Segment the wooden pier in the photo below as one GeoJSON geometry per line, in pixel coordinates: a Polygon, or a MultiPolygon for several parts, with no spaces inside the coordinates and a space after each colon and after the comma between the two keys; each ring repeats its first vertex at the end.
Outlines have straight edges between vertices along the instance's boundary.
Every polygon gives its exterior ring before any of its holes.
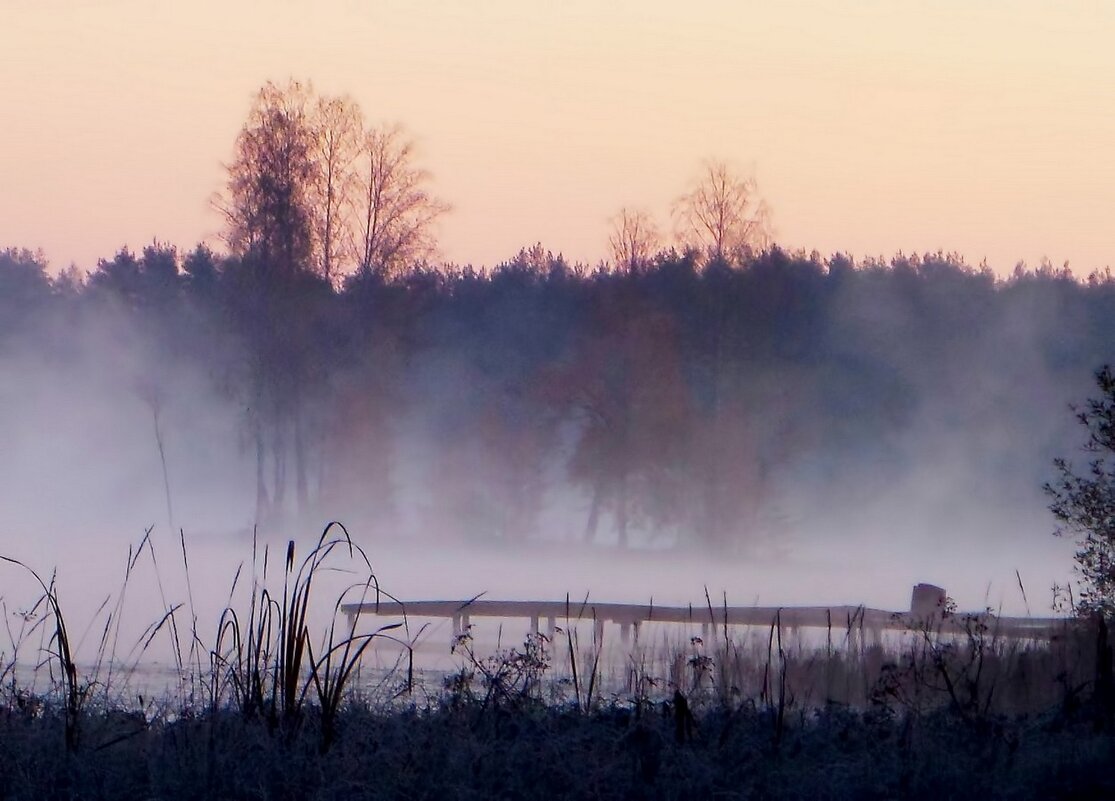
{"type": "Polygon", "coordinates": [[[366,602],[341,605],[352,627],[361,616],[451,619],[454,637],[467,631],[474,617],[529,620],[529,632],[538,634],[543,620],[547,636],[552,638],[560,620],[568,627],[579,622],[592,622],[597,643],[602,641],[606,624],[618,625],[621,643],[627,644],[638,637],[640,627],[649,623],[700,624],[703,639],[717,635],[718,627],[778,627],[788,636],[798,629],[824,629],[846,633],[850,646],[879,644],[884,631],[916,631],[927,629],[947,634],[964,634],[966,626],[983,626],[987,636],[1020,640],[1051,641],[1063,634],[1073,621],[1068,618],[1004,617],[986,613],[946,612],[944,589],[921,583],[913,588],[910,610],[898,612],[858,606],[750,607],[705,605],[667,606],[580,601],[431,600],[366,602]]]}

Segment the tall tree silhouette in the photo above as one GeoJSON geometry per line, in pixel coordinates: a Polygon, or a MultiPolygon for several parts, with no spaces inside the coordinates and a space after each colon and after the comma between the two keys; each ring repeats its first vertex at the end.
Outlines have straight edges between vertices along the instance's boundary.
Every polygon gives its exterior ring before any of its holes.
{"type": "Polygon", "coordinates": [[[584,535],[587,542],[595,539],[602,512],[611,511],[620,548],[629,546],[633,524],[659,525],[673,522],[669,514],[677,509],[682,449],[687,433],[688,411],[679,359],[676,330],[669,316],[650,305],[631,277],[617,276],[610,280],[598,276],[588,324],[569,364],[557,369],[551,379],[554,394],[581,428],[569,468],[571,478],[590,492],[590,502],[584,535]]]}
{"type": "Polygon", "coordinates": [[[363,272],[381,271],[389,275],[396,274],[408,265],[430,256],[434,252],[433,223],[448,210],[450,206],[429,193],[425,187],[430,173],[414,165],[414,145],[399,126],[380,126],[367,131],[358,165],[360,186],[355,245],[358,268],[363,272]]]}
{"type": "Polygon", "coordinates": [[[357,104],[347,97],[318,97],[316,103],[312,122],[317,179],[314,188],[314,211],[317,246],[317,270],[327,281],[334,282],[342,271],[345,257],[350,252],[358,184],[357,161],[361,154],[364,125],[361,112],[357,104]]]}
{"type": "Polygon", "coordinates": [[[226,240],[234,255],[251,256],[275,272],[287,276],[312,268],[315,251],[315,219],[314,192],[319,183],[319,166],[315,158],[314,101],[311,87],[296,81],[281,87],[269,82],[257,93],[245,124],[237,137],[233,161],[227,167],[228,176],[226,192],[215,202],[226,218],[226,240]]]}
{"type": "Polygon", "coordinates": [[[767,247],[771,241],[769,209],[760,196],[754,178],[741,176],[723,161],[709,161],[704,164],[700,176],[694,186],[675,201],[674,212],[680,238],[684,243],[703,249],[711,261],[735,260],[767,247]]]}
{"type": "Polygon", "coordinates": [[[646,211],[627,208],[623,208],[611,221],[611,231],[609,237],[609,243],[613,265],[617,270],[628,271],[636,271],[648,266],[660,246],[659,232],[653,219],[646,211]]]}
{"type": "Polygon", "coordinates": [[[46,272],[46,257],[41,253],[35,253],[26,249],[7,248],[0,250],[0,339],[6,334],[14,334],[24,328],[27,320],[46,305],[52,292],[51,283],[46,272]]]}

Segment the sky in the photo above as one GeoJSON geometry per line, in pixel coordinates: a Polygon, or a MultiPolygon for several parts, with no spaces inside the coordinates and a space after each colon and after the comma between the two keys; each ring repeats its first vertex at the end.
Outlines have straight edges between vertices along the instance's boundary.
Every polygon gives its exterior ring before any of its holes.
{"type": "Polygon", "coordinates": [[[222,222],[210,205],[255,92],[266,80],[309,79],[322,93],[351,95],[374,122],[402,123],[418,142],[418,161],[433,174],[432,189],[454,207],[439,227],[443,260],[492,266],[535,242],[589,264],[606,257],[609,219],[623,206],[647,209],[668,232],[670,205],[698,175],[703,159],[722,159],[753,175],[772,210],[777,242],[786,247],[865,256],[943,249],[1006,275],[1018,260],[1067,262],[1078,276],[1115,262],[1115,241],[1105,235],[1115,210],[1115,53],[1115,3],[1014,0],[681,2],[675,0],[414,2],[251,0],[163,3],[150,0],[0,0],[0,246],[42,248],[55,269],[74,263],[87,269],[125,244],[136,250],[155,239],[188,248],[199,241],[218,242],[222,222]]]}

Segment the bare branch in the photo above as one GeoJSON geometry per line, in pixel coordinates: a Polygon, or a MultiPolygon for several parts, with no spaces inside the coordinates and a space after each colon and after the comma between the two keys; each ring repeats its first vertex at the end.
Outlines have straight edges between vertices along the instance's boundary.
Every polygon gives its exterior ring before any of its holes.
{"type": "Polygon", "coordinates": [[[658,229],[652,217],[646,211],[624,208],[611,220],[611,232],[609,240],[614,265],[617,270],[634,272],[647,266],[660,245],[658,229]]]}
{"type": "Polygon", "coordinates": [[[674,208],[674,214],[681,242],[704,250],[712,261],[730,260],[767,247],[771,244],[770,214],[766,203],[760,198],[754,178],[740,176],[722,161],[710,161],[705,164],[701,178],[691,190],[677,199],[674,208]]]}
{"type": "Polygon", "coordinates": [[[388,274],[396,272],[408,263],[431,256],[436,247],[432,231],[433,223],[451,207],[431,195],[424,188],[430,173],[413,165],[413,143],[399,126],[374,128],[366,133],[360,167],[362,180],[362,211],[358,234],[354,244],[358,266],[361,271],[381,271],[388,274]]]}

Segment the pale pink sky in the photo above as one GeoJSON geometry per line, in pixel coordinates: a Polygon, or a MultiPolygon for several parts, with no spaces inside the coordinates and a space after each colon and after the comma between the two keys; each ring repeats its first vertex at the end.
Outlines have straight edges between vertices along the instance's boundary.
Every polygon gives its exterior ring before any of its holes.
{"type": "Polygon", "coordinates": [[[491,265],[536,241],[592,263],[606,255],[607,219],[623,205],[644,206],[667,225],[669,207],[705,158],[718,157],[755,171],[783,245],[864,255],[944,248],[1007,273],[1018,259],[1069,261],[1079,275],[1115,261],[1115,241],[1108,235],[1115,210],[1115,3],[940,0],[710,2],[577,0],[541,4],[525,0],[377,2],[350,0],[157,3],[147,0],[0,0],[0,246],[42,247],[56,268],[74,261],[85,268],[125,243],[137,249],[155,237],[185,247],[218,234],[220,221],[208,206],[254,92],[267,79],[310,78],[320,91],[353,95],[372,120],[402,122],[419,139],[421,162],[435,174],[434,189],[456,207],[439,232],[444,259],[491,265]]]}

